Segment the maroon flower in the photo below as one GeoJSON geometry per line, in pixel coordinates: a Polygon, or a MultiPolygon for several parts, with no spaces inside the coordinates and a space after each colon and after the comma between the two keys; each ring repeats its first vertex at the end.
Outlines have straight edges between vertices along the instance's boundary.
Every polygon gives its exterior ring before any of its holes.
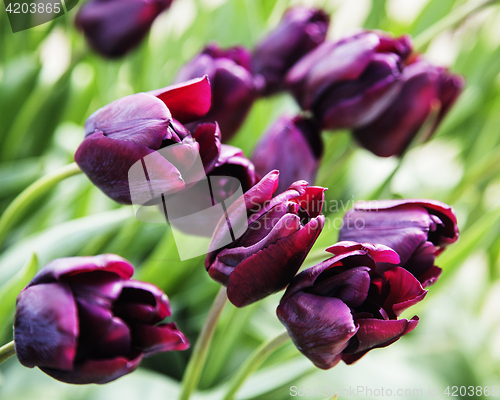
{"type": "Polygon", "coordinates": [[[85,138],[75,154],[75,161],[92,182],[111,198],[120,203],[131,204],[129,170],[137,162],[147,157],[148,179],[132,179],[138,192],[151,193],[162,193],[182,190],[188,181],[196,178],[186,176],[199,153],[207,172],[213,168],[218,158],[220,150],[220,135],[217,124],[206,124],[199,126],[192,136],[182,124],[198,119],[206,113],[210,106],[210,87],[207,77],[204,77],[147,93],[139,93],[116,100],[93,113],[85,123],[85,138]],[[156,152],[174,144],[177,146],[168,160],[156,152]]]}
{"type": "MultiPolygon", "coordinates": [[[[203,76],[208,75],[211,84],[212,94],[212,104],[210,110],[199,122],[212,122],[217,121],[220,127],[223,141],[227,142],[237,131],[244,121],[257,96],[258,89],[260,85],[260,78],[254,78],[250,70],[250,52],[243,47],[239,46],[226,49],[221,49],[217,44],[211,44],[180,70],[175,79],[176,83],[203,76]]],[[[189,129],[193,127],[195,123],[188,125],[189,129]]]]}
{"type": "Polygon", "coordinates": [[[394,39],[381,32],[368,31],[334,42],[325,42],[298,61],[286,76],[286,84],[303,110],[311,110],[319,121],[324,129],[353,128],[368,124],[380,115],[394,99],[399,89],[399,81],[404,61],[412,51],[411,40],[406,36],[394,39]]]}
{"type": "Polygon", "coordinates": [[[266,84],[263,94],[269,95],[284,89],[284,77],[289,69],[304,55],[324,42],[329,24],[329,17],[323,10],[299,6],[287,10],[278,26],[260,41],[257,45],[252,58],[254,73],[263,76],[266,84]]]}
{"type": "Polygon", "coordinates": [[[284,324],[296,347],[318,367],[324,369],[333,368],[341,359],[348,364],[354,363],[372,349],[388,346],[415,328],[418,322],[418,317],[414,316],[411,320],[396,319],[404,310],[423,299],[426,293],[414,276],[401,267],[393,267],[382,273],[376,271],[376,262],[399,263],[399,257],[394,251],[383,245],[362,244],[353,242],[340,242],[328,249],[335,256],[298,274],[288,288],[277,309],[278,318],[284,324]]]}
{"type": "Polygon", "coordinates": [[[149,30],[156,17],[163,11],[170,7],[173,0],[91,0],[83,5],[79,10],[75,19],[75,24],[84,34],[92,48],[103,56],[113,58],[120,57],[138,46],[149,30]]]}
{"type": "Polygon", "coordinates": [[[436,119],[427,136],[430,137],[463,90],[464,80],[460,75],[452,75],[444,68],[434,66],[424,61],[418,61],[404,68],[401,80],[402,88],[399,94],[382,114],[374,121],[367,125],[354,130],[353,134],[361,145],[375,154],[384,157],[399,155],[405,150],[422,127],[433,110],[437,112],[436,119]]]}
{"type": "MultiPolygon", "coordinates": [[[[324,226],[324,216],[320,215],[324,198],[324,188],[310,186],[304,181],[295,182],[289,189],[273,198],[274,193],[278,185],[279,171],[272,171],[244,195],[245,210],[228,210],[231,221],[237,219],[236,214],[240,213],[248,222],[248,227],[244,233],[231,244],[221,249],[210,252],[206,257],[205,266],[213,279],[226,286],[229,300],[238,307],[247,305],[285,288],[298,270],[324,226]]],[[[226,218],[220,222],[213,236],[210,248],[217,249],[226,237],[226,218]]]]}
{"type": "Polygon", "coordinates": [[[323,150],[323,146],[319,128],[313,120],[299,115],[292,118],[284,116],[274,123],[264,135],[254,149],[252,160],[258,173],[262,176],[275,169],[280,171],[280,179],[277,192],[281,192],[285,190],[294,182],[298,180],[314,181],[323,150]]]}
{"type": "Polygon", "coordinates": [[[122,258],[112,254],[92,257],[63,258],[52,261],[39,271],[28,285],[18,296],[14,327],[15,348],[18,359],[24,366],[31,367],[37,366],[47,374],[63,382],[80,384],[109,382],[136,369],[143,358],[160,352],[188,349],[189,342],[173,323],[159,323],[171,313],[168,298],[161,290],[151,284],[130,279],[133,273],[133,266],[122,258]]]}
{"type": "MultiPolygon", "coordinates": [[[[343,224],[339,234],[339,240],[376,243],[384,244],[395,250],[400,258],[399,266],[403,267],[415,276],[425,288],[433,284],[440,277],[442,269],[434,265],[436,256],[440,254],[446,246],[458,240],[459,234],[456,217],[452,208],[444,203],[433,200],[410,200],[387,200],[367,202],[357,202],[352,209],[345,214],[343,224]]],[[[381,273],[391,266],[384,263],[377,263],[377,271],[381,273]]]]}

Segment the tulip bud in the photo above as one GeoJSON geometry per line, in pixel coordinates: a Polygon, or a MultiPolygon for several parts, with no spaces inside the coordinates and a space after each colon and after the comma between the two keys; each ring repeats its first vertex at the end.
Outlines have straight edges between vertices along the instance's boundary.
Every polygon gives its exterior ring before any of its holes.
{"type": "Polygon", "coordinates": [[[280,178],[277,193],[286,190],[294,181],[303,180],[313,183],[322,156],[323,146],[319,128],[312,119],[301,116],[291,117],[283,116],[271,126],[258,143],[255,148],[252,156],[252,160],[258,173],[262,176],[275,169],[280,171],[280,178]]]}
{"type": "Polygon", "coordinates": [[[52,261],[39,271],[28,285],[18,296],[14,325],[14,335],[16,354],[22,365],[32,367],[36,366],[49,375],[63,382],[80,384],[109,382],[135,370],[143,358],[161,352],[187,349],[190,343],[174,323],[159,323],[171,314],[168,298],[160,289],[151,284],[130,279],[133,273],[133,266],[122,258],[112,254],[92,257],[63,258],[52,261]]]}
{"type": "Polygon", "coordinates": [[[242,307],[285,288],[298,270],[324,226],[324,216],[320,215],[324,198],[324,188],[310,186],[304,181],[295,182],[289,189],[273,198],[274,193],[278,185],[279,171],[272,171],[244,195],[245,210],[228,209],[228,218],[232,221],[237,219],[238,212],[248,219],[248,227],[245,232],[229,245],[221,250],[218,244],[225,236],[226,218],[220,221],[209,248],[218,249],[209,253],[205,261],[206,270],[213,279],[226,286],[229,300],[238,307],[242,307]]]}
{"type": "Polygon", "coordinates": [[[406,36],[394,39],[380,32],[367,31],[335,42],[325,42],[298,61],[286,76],[286,84],[303,110],[311,110],[324,129],[353,128],[365,125],[377,118],[397,96],[399,89],[399,82],[404,61],[412,51],[411,39],[406,36]]]}
{"type": "Polygon", "coordinates": [[[393,343],[416,327],[418,320],[416,316],[409,320],[397,318],[404,310],[423,299],[426,293],[414,276],[402,268],[396,267],[390,268],[382,274],[376,272],[376,262],[397,263],[400,259],[395,252],[386,246],[351,242],[340,242],[328,249],[335,256],[300,273],[295,277],[285,293],[277,309],[277,316],[284,325],[297,348],[319,368],[326,369],[332,368],[341,360],[349,364],[358,360],[371,349],[385,347],[393,343]]]}
{"type": "MultiPolygon", "coordinates": [[[[407,270],[417,278],[424,288],[433,284],[440,277],[442,269],[434,265],[436,256],[440,254],[446,246],[457,241],[459,236],[456,217],[453,208],[441,202],[433,200],[383,200],[368,202],[357,202],[352,209],[345,214],[342,227],[339,234],[339,240],[346,240],[360,242],[379,243],[388,246],[396,251],[400,258],[399,266],[407,270]]],[[[384,263],[377,263],[377,271],[382,272],[391,266],[384,263]]]]}
{"type": "Polygon", "coordinates": [[[179,82],[207,75],[211,83],[212,97],[212,104],[209,112],[200,120],[187,126],[191,129],[196,123],[205,122],[215,122],[219,124],[224,142],[230,139],[237,131],[244,121],[256,97],[260,79],[254,78],[250,70],[250,52],[243,47],[239,46],[227,49],[222,49],[215,44],[211,44],[192,60],[183,67],[176,76],[175,81],[179,82]]]}
{"type": "Polygon", "coordinates": [[[322,10],[299,6],[290,9],[285,13],[279,25],[258,43],[253,55],[253,72],[264,77],[265,83],[264,95],[270,95],[284,89],[283,79],[286,73],[301,57],[325,41],[329,23],[329,16],[322,10]]]}
{"type": "Polygon", "coordinates": [[[83,32],[91,47],[104,57],[115,58],[120,57],[138,46],[148,32],[155,18],[163,11],[169,8],[173,0],[91,0],[83,5],[79,10],[75,19],[76,26],[83,32]]]}
{"type": "Polygon", "coordinates": [[[138,191],[161,193],[179,191],[185,187],[185,180],[182,174],[190,171],[186,160],[193,160],[199,153],[207,171],[215,165],[220,149],[220,136],[217,125],[211,125],[211,129],[203,129],[197,138],[205,144],[202,148],[182,124],[198,119],[206,113],[210,106],[210,86],[206,77],[147,93],[139,93],[119,99],[99,109],[88,118],[85,125],[85,139],[76,151],[75,161],[92,182],[111,198],[119,203],[132,204],[129,186],[129,171],[134,164],[150,154],[154,159],[149,163],[148,180],[132,182],[139,186],[138,191]],[[152,153],[174,144],[179,146],[174,158],[168,160],[152,153]]]}
{"type": "Polygon", "coordinates": [[[369,124],[354,130],[353,134],[361,145],[376,155],[385,157],[402,154],[420,130],[433,110],[436,110],[436,118],[433,125],[427,134],[428,138],[437,128],[439,124],[460,94],[464,85],[463,78],[457,75],[450,75],[446,68],[436,67],[424,61],[418,61],[404,68],[401,80],[402,88],[399,94],[381,115],[369,124]]]}

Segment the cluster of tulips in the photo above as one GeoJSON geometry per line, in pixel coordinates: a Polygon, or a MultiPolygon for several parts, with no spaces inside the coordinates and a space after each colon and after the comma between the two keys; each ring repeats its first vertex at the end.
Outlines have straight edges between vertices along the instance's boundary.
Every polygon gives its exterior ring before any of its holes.
{"type": "MultiPolygon", "coordinates": [[[[324,226],[326,216],[322,215],[325,188],[311,186],[322,155],[321,130],[350,129],[360,145],[380,156],[401,155],[427,120],[434,131],[462,90],[463,79],[429,63],[413,52],[410,37],[394,38],[383,32],[365,31],[336,42],[325,41],[330,18],[323,10],[298,7],[287,10],[280,24],[257,44],[253,52],[240,46],[224,50],[212,43],[180,70],[173,86],[121,98],[97,110],[85,123],[85,137],[74,157],[79,167],[102,192],[121,204],[132,204],[128,172],[135,163],[170,146],[177,146],[172,159],[157,157],[150,163],[143,190],[152,193],[176,193],[189,190],[194,156],[199,154],[206,176],[234,177],[241,183],[246,230],[229,244],[218,245],[224,236],[225,218],[211,234],[211,251],[206,255],[205,267],[210,277],[226,287],[229,301],[241,308],[286,288],[276,313],[297,348],[319,368],[329,369],[341,360],[351,365],[372,349],[388,346],[417,327],[418,317],[399,319],[402,312],[423,299],[441,272],[434,259],[458,238],[457,222],[452,207],[434,200],[413,199],[358,202],[345,215],[337,243],[325,250],[333,256],[297,274],[324,226]],[[236,133],[256,99],[283,91],[291,92],[303,111],[298,116],[283,116],[263,135],[250,161],[241,150],[223,143],[236,133]]],[[[165,351],[185,350],[190,344],[174,323],[162,322],[170,313],[168,297],[152,284],[131,280],[133,267],[120,256],[108,255],[56,259],[44,267],[18,297],[14,328],[15,350],[22,365],[35,366],[59,380],[72,383],[106,383],[136,369],[143,357],[165,351]]],[[[76,20],[95,48],[108,55],[119,56],[137,44],[160,11],[168,7],[172,1],[93,0],[82,7],[76,20]],[[128,12],[120,30],[104,23],[117,2],[128,12]]],[[[234,194],[234,188],[221,179],[211,191],[211,203],[220,202],[234,194]]]]}

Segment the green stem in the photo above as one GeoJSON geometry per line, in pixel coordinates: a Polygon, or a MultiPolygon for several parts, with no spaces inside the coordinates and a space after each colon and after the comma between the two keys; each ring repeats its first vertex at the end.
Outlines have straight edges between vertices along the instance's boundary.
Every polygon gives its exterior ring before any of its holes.
{"type": "Polygon", "coordinates": [[[213,335],[219,318],[227,301],[227,295],[226,288],[222,287],[218,293],[213,303],[196,343],[182,380],[182,388],[179,400],[188,400],[198,384],[200,379],[201,375],[208,353],[213,335]]]}
{"type": "Polygon", "coordinates": [[[26,208],[40,196],[52,188],[58,183],[67,178],[82,172],[76,163],[72,163],[56,170],[46,175],[35,182],[17,196],[4,212],[0,218],[0,247],[6,235],[15,222],[19,220],[26,208]]]}
{"type": "Polygon", "coordinates": [[[11,341],[0,348],[0,364],[1,364],[16,354],[15,350],[14,341],[11,341]]]}
{"type": "Polygon", "coordinates": [[[248,377],[257,370],[260,365],[267,359],[267,357],[283,344],[290,339],[289,334],[285,331],[261,344],[248,358],[232,378],[229,383],[227,392],[223,400],[233,400],[235,395],[248,377]]]}
{"type": "Polygon", "coordinates": [[[417,36],[414,41],[414,48],[418,51],[423,51],[428,44],[439,34],[445,30],[462,22],[469,16],[485,7],[499,2],[499,0],[481,0],[477,1],[470,1],[457,8],[434,24],[432,25],[417,36]]]}

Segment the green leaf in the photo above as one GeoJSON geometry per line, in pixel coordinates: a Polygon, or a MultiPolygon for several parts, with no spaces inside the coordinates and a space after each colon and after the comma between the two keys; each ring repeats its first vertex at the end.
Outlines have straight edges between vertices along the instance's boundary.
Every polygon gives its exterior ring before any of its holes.
{"type": "Polygon", "coordinates": [[[9,280],[0,287],[0,332],[3,332],[7,325],[12,325],[11,316],[15,308],[16,303],[16,299],[21,290],[29,283],[38,270],[38,262],[36,254],[32,252],[32,255],[21,269],[9,280]]]}

